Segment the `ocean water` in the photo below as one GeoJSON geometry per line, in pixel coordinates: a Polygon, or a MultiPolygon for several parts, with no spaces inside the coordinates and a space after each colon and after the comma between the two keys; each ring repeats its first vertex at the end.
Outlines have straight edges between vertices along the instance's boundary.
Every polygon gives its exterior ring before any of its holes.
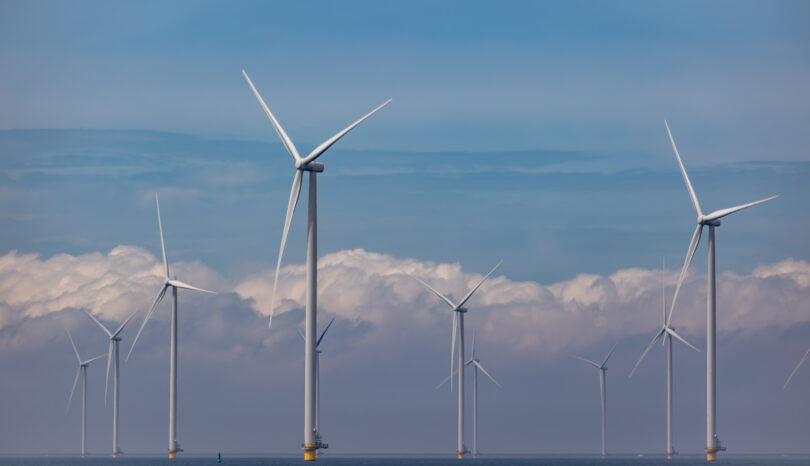
{"type": "MultiPolygon", "coordinates": [[[[310,465],[355,466],[442,466],[466,464],[477,466],[551,466],[555,465],[568,466],[611,466],[620,465],[651,466],[708,464],[702,456],[681,456],[669,461],[662,457],[612,457],[605,459],[590,457],[549,456],[532,457],[501,457],[458,460],[454,458],[424,457],[371,457],[325,456],[310,465]]],[[[123,466],[168,465],[179,466],[218,465],[216,455],[202,457],[185,457],[169,460],[164,457],[122,457],[115,460],[108,457],[91,457],[87,458],[67,457],[10,457],[0,458],[0,466],[40,466],[118,465],[123,466]]],[[[712,464],[717,465],[810,465],[810,456],[804,455],[791,457],[760,455],[721,458],[712,464]]],[[[271,466],[300,465],[305,463],[301,457],[252,457],[224,455],[221,464],[252,466],[264,465],[271,466]]]]}

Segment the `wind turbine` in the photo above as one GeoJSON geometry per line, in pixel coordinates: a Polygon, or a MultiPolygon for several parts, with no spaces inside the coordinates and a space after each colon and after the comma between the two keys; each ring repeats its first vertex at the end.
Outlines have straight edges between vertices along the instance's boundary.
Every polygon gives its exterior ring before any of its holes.
{"type": "Polygon", "coordinates": [[[664,277],[665,269],[662,265],[662,325],[661,329],[657,331],[653,338],[631,371],[628,377],[632,377],[641,362],[654,345],[662,336],[666,339],[667,351],[667,405],[666,409],[667,417],[667,458],[671,460],[675,452],[672,443],[672,428],[673,424],[672,417],[672,390],[673,386],[672,377],[672,338],[674,337],[696,351],[700,352],[700,350],[689,343],[674,331],[667,319],[666,300],[664,290],[664,277]]]}
{"type": "Polygon", "coordinates": [[[275,306],[275,299],[281,262],[290,225],[299,198],[304,171],[309,173],[308,219],[307,246],[307,280],[305,336],[305,387],[304,426],[305,430],[303,447],[305,460],[311,461],[316,459],[318,449],[327,448],[327,444],[321,442],[316,428],[316,398],[315,393],[316,361],[317,292],[317,173],[323,172],[325,166],[315,160],[347,133],[390,102],[390,99],[315,148],[306,158],[300,156],[295,146],[268,107],[244,70],[241,71],[287,150],[294,159],[295,173],[289,199],[274,278],[273,290],[271,296],[271,314],[269,323],[271,327],[275,306]]]}
{"type": "Polygon", "coordinates": [[[84,310],[91,318],[109,337],[109,347],[107,355],[107,368],[105,378],[105,404],[106,404],[111,361],[114,357],[115,365],[114,364],[113,410],[113,444],[112,457],[116,459],[121,452],[118,446],[118,426],[119,392],[119,351],[120,333],[135,315],[137,311],[133,312],[120,326],[114,333],[108,329],[94,316],[89,311],[84,310]]]}
{"type": "Polygon", "coordinates": [[[81,441],[81,457],[87,457],[86,444],[86,412],[87,390],[87,380],[86,376],[88,364],[105,356],[103,354],[86,360],[82,360],[76,346],[68,329],[65,326],[65,330],[68,336],[77,359],[78,365],[73,384],[69,397],[66,409],[66,414],[68,413],[72,399],[81,372],[82,380],[82,418],[81,441]]]}
{"type": "Polygon", "coordinates": [[[692,186],[679,154],[667,122],[664,122],[679,166],[692,202],[697,214],[697,225],[690,243],[670,308],[668,322],[671,318],[679,291],[701,236],[704,225],[709,227],[708,252],[708,287],[707,310],[707,408],[707,445],[705,449],[708,461],[716,461],[717,451],[724,451],[716,432],[716,291],[715,268],[715,228],[721,225],[721,218],[743,209],[774,199],[777,195],[753,202],[715,211],[705,216],[702,211],[696,194],[692,186]]]}
{"type": "MultiPolygon", "coordinates": [[[[329,328],[330,328],[335,319],[333,317],[329,323],[321,334],[316,343],[316,360],[315,364],[316,368],[315,384],[316,390],[315,396],[316,400],[315,409],[316,410],[315,423],[316,430],[319,431],[319,419],[320,385],[319,362],[320,355],[322,351],[319,346],[329,328]]],[[[304,341],[306,341],[305,335],[299,329],[299,333],[304,341]]]]}
{"type": "Polygon", "coordinates": [[[606,458],[606,374],[607,368],[605,365],[615,349],[616,345],[614,345],[600,365],[593,361],[574,355],[573,357],[592,365],[600,371],[600,382],[601,404],[601,411],[602,415],[601,420],[601,431],[602,447],[601,452],[602,458],[606,458]]]}
{"type": "Polygon", "coordinates": [[[172,288],[172,307],[170,341],[170,388],[169,411],[169,459],[175,458],[177,452],[183,451],[176,438],[177,392],[177,369],[178,347],[177,341],[178,327],[177,298],[177,289],[185,289],[215,294],[215,292],[202,289],[175,279],[170,278],[170,273],[166,253],[163,235],[158,196],[155,195],[163,261],[165,269],[165,279],[151,307],[143,321],[128,353],[126,360],[130,357],[142,331],[166,293],[168,289],[172,288]]]}
{"type": "Polygon", "coordinates": [[[793,377],[804,362],[808,357],[809,354],[810,356],[810,348],[808,348],[804,355],[800,360],[788,378],[783,387],[784,390],[790,382],[793,377]]]}
{"type": "MultiPolygon", "coordinates": [[[[474,368],[473,397],[473,458],[478,458],[479,454],[477,447],[477,413],[478,399],[477,395],[478,381],[478,375],[479,369],[495,384],[500,388],[503,386],[493,378],[484,368],[476,356],[475,349],[475,334],[474,332],[472,344],[472,356],[464,365],[466,366],[472,364],[474,368]]],[[[451,374],[440,383],[436,388],[440,387],[450,380],[454,374],[451,374]]]]}
{"type": "MultiPolygon", "coordinates": [[[[430,290],[449,306],[453,312],[453,327],[451,343],[451,358],[450,379],[455,374],[454,363],[457,333],[459,342],[458,363],[458,431],[457,448],[458,458],[462,459],[467,451],[464,442],[464,367],[465,363],[464,356],[464,315],[467,311],[464,305],[487,278],[502,264],[502,259],[470,290],[458,304],[454,304],[451,300],[420,279],[415,277],[414,278],[430,290]]],[[[451,392],[452,390],[452,379],[451,381],[451,392]]]]}

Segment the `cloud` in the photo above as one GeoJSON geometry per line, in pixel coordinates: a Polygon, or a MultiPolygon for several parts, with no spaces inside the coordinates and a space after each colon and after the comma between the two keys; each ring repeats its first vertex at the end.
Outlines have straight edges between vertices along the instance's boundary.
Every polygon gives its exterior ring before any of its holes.
{"type": "MultiPolygon", "coordinates": [[[[564,281],[546,285],[531,281],[514,281],[496,272],[468,303],[467,326],[491,349],[509,357],[530,350],[539,357],[550,358],[566,352],[577,351],[599,342],[615,342],[627,337],[651,332],[661,322],[661,271],[629,268],[606,275],[581,274],[564,281]]],[[[451,317],[448,307],[412,277],[419,277],[453,299],[460,299],[483,275],[463,270],[460,265],[425,262],[356,249],[327,254],[320,259],[318,275],[319,290],[318,303],[322,319],[335,317],[343,321],[344,335],[351,334],[354,347],[363,349],[390,347],[391,342],[406,344],[449,336],[451,317]]],[[[24,320],[84,308],[105,319],[119,322],[132,312],[145,309],[162,282],[162,263],[153,254],[136,246],[118,246],[105,254],[97,252],[76,256],[61,254],[45,259],[33,254],[19,254],[13,250],[0,258],[0,329],[18,324],[24,320]]],[[[299,325],[305,300],[305,266],[301,265],[283,266],[280,277],[277,315],[287,315],[277,321],[282,330],[270,332],[256,321],[267,322],[272,282],[272,268],[230,284],[209,267],[197,262],[174,264],[172,270],[189,282],[222,292],[219,298],[193,301],[200,319],[192,327],[202,342],[210,340],[221,350],[246,351],[268,345],[292,344],[294,332],[283,332],[284,326],[299,325]],[[245,332],[237,348],[216,339],[229,340],[237,332],[245,332]],[[243,315],[250,308],[255,316],[243,315]]],[[[771,328],[785,328],[810,321],[801,304],[810,300],[810,263],[787,258],[775,264],[759,266],[746,276],[728,272],[718,275],[718,317],[720,334],[751,333],[771,328]]],[[[705,323],[705,276],[694,272],[687,277],[673,320],[675,326],[698,345],[705,323]]],[[[666,270],[667,295],[671,297],[678,270],[666,270]]]]}

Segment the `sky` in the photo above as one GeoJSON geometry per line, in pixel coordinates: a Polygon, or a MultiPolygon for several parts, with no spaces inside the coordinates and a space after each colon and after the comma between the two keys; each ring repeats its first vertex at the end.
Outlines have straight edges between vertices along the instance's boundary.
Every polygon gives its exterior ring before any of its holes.
{"type": "MultiPolygon", "coordinates": [[[[333,453],[454,453],[455,394],[433,388],[447,375],[452,317],[442,302],[410,277],[416,276],[458,299],[501,258],[505,262],[468,304],[467,330],[476,335],[478,356],[504,388],[481,381],[479,449],[491,453],[591,453],[599,451],[598,373],[570,355],[599,360],[616,343],[608,375],[608,452],[664,452],[664,350],[654,349],[631,379],[627,375],[660,324],[661,286],[670,300],[696,218],[663,125],[666,118],[704,210],[710,211],[778,194],[780,198],[723,219],[717,234],[718,306],[718,434],[731,453],[808,453],[810,367],[803,367],[784,391],[783,383],[810,344],[810,219],[807,214],[810,171],[810,6],[805,2],[466,2],[138,2],[0,2],[0,285],[0,454],[78,452],[80,416],[77,401],[64,413],[76,363],[62,325],[70,328],[84,356],[104,353],[107,340],[85,311],[114,328],[133,312],[140,312],[123,334],[122,351],[128,347],[162,280],[154,195],[159,193],[168,257],[176,278],[219,292],[214,296],[180,292],[180,443],[187,452],[296,453],[302,440],[303,353],[297,329],[303,328],[306,188],[301,198],[285,252],[274,328],[267,329],[271,285],[294,166],[240,72],[245,70],[301,152],[308,151],[390,97],[394,101],[328,149],[319,181],[319,327],[335,317],[322,354],[322,433],[333,453]]],[[[131,360],[122,365],[120,444],[126,453],[164,453],[167,433],[168,303],[146,327],[131,360]]],[[[705,440],[705,354],[675,346],[675,449],[700,454],[705,440]]],[[[693,345],[705,350],[706,242],[702,240],[680,295],[673,324],[693,345]]],[[[96,454],[110,450],[111,409],[103,403],[104,361],[89,369],[88,446],[96,454]]]]}

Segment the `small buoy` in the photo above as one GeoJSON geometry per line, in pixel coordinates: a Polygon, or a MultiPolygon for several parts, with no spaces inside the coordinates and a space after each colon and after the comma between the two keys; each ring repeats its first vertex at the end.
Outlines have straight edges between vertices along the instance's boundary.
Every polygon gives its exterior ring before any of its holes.
{"type": "Polygon", "coordinates": [[[222,461],[221,452],[218,452],[218,456],[217,463],[222,463],[222,461]]]}

